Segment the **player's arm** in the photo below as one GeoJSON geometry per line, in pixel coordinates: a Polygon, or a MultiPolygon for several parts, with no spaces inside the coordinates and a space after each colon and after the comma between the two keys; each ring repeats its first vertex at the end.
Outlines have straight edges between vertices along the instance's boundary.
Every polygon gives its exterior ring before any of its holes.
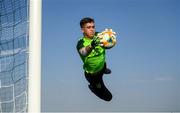
{"type": "Polygon", "coordinates": [[[97,46],[96,42],[93,40],[91,44],[87,46],[84,46],[83,44],[83,40],[80,40],[77,45],[77,49],[79,53],[83,56],[88,56],[95,47],[96,46],[97,46]]]}
{"type": "Polygon", "coordinates": [[[90,45],[83,47],[79,49],[79,53],[84,56],[88,56],[91,52],[93,49],[94,48],[90,45]]]}

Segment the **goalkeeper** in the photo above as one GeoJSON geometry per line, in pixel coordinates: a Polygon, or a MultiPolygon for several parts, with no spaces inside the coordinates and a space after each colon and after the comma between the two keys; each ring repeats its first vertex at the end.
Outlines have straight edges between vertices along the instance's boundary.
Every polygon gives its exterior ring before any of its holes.
{"type": "Polygon", "coordinates": [[[95,93],[98,90],[102,90],[102,91],[101,93],[105,93],[103,91],[105,91],[106,91],[106,96],[105,94],[95,94],[99,97],[104,100],[109,101],[112,99],[112,95],[109,91],[105,86],[103,80],[103,74],[110,74],[111,72],[111,70],[106,67],[105,54],[105,48],[102,47],[98,45],[98,41],[94,39],[96,38],[97,32],[95,32],[95,24],[94,19],[87,17],[85,18],[84,18],[80,21],[80,25],[83,36],[78,42],[76,47],[77,47],[78,52],[84,64],[83,67],[85,76],[87,80],[90,84],[89,85],[90,90],[95,93]]]}

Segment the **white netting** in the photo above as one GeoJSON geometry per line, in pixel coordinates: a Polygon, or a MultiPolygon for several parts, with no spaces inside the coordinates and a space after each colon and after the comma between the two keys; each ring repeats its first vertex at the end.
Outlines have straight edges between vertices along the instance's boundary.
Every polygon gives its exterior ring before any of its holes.
{"type": "Polygon", "coordinates": [[[28,1],[26,0],[0,0],[0,113],[3,112],[27,112],[27,91],[28,68],[28,1]]]}

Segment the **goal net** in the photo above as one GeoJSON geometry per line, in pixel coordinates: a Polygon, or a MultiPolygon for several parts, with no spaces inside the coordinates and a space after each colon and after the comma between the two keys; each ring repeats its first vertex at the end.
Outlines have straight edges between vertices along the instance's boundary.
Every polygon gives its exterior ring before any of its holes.
{"type": "Polygon", "coordinates": [[[29,55],[29,1],[27,0],[0,0],[0,113],[7,112],[28,112],[28,81],[29,77],[28,73],[29,55]]]}

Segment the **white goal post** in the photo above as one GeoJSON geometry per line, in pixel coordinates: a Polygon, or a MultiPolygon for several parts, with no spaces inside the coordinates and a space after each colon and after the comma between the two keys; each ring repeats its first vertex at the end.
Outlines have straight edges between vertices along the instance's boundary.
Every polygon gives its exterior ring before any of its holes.
{"type": "Polygon", "coordinates": [[[42,15],[41,11],[42,5],[42,1],[40,0],[30,0],[30,11],[29,15],[30,19],[29,23],[29,78],[28,103],[28,112],[30,112],[37,113],[41,111],[40,108],[42,107],[40,106],[41,100],[41,15],[42,15]]]}
{"type": "Polygon", "coordinates": [[[0,0],[0,113],[28,113],[26,112],[33,113],[41,113],[41,28],[41,22],[42,0],[0,0]]]}

